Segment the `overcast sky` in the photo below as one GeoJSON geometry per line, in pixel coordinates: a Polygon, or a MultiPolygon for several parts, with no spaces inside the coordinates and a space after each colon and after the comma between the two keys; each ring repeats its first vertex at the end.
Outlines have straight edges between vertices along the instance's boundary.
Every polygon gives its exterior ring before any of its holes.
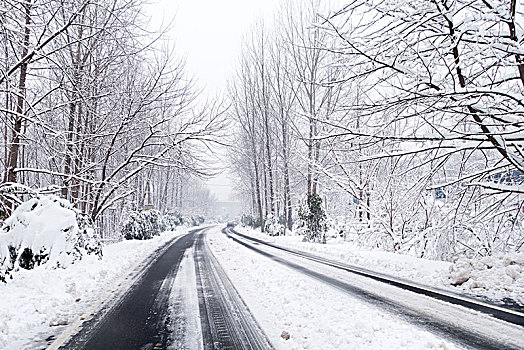
{"type": "MultiPolygon", "coordinates": [[[[174,41],[177,55],[186,59],[186,66],[188,73],[194,76],[204,90],[204,96],[214,97],[222,92],[225,87],[226,81],[232,73],[238,58],[242,37],[258,19],[271,20],[274,11],[277,7],[279,0],[159,0],[151,4],[152,26],[159,27],[163,23],[167,25],[174,18],[173,26],[169,33],[170,38],[174,41]]],[[[219,200],[229,200],[231,188],[231,180],[224,174],[208,182],[209,187],[219,200]]]]}

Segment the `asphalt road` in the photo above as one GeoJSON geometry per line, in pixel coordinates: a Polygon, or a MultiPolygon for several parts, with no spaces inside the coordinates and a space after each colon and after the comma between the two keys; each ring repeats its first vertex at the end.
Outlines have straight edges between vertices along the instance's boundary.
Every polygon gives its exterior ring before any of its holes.
{"type": "Polygon", "coordinates": [[[195,230],[175,240],[153,263],[148,265],[147,269],[142,275],[129,289],[120,300],[114,301],[109,310],[101,310],[90,319],[84,322],[79,332],[62,345],[59,349],[74,349],[97,350],[103,349],[124,350],[140,349],[141,350],[178,348],[178,340],[173,338],[173,323],[179,317],[172,318],[170,310],[170,297],[177,272],[186,251],[193,246],[196,276],[199,310],[192,310],[200,315],[203,349],[272,349],[271,345],[231,283],[206,245],[204,240],[205,228],[195,230]]]}
{"type": "Polygon", "coordinates": [[[142,277],[107,314],[98,316],[84,323],[82,330],[60,348],[67,349],[90,349],[94,350],[105,349],[162,349],[166,347],[166,331],[169,318],[167,313],[168,301],[171,289],[169,283],[164,285],[163,281],[174,277],[186,250],[194,244],[197,229],[175,241],[156,261],[152,263],[142,277]]]}

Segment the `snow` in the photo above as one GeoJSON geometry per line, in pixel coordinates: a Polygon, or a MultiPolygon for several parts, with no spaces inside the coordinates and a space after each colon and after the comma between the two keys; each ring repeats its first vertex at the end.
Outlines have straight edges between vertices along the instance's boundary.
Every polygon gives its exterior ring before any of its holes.
{"type": "MultiPolygon", "coordinates": [[[[221,228],[217,226],[209,230],[207,240],[214,254],[276,349],[455,349],[456,345],[429,332],[336,288],[300,273],[239,245],[220,232],[221,228]],[[280,336],[286,331],[291,336],[286,340],[280,336]]],[[[49,269],[43,265],[31,270],[20,269],[15,279],[6,284],[0,283],[0,350],[44,348],[47,344],[44,339],[67,332],[90,310],[101,305],[106,300],[113,300],[128,288],[156,250],[170,240],[187,233],[190,228],[185,227],[165,233],[150,240],[127,240],[104,247],[103,261],[92,254],[64,269],[49,269]]],[[[274,242],[280,245],[313,253],[328,258],[424,283],[482,294],[479,290],[487,291],[488,295],[500,298],[509,295],[515,299],[524,294],[523,272],[524,254],[515,254],[474,259],[458,259],[452,263],[427,260],[404,255],[383,252],[359,250],[339,239],[330,239],[326,245],[301,242],[301,236],[268,237],[252,230],[237,228],[245,233],[274,242]]],[[[195,277],[194,251],[191,247],[186,252],[174,281],[170,304],[174,337],[179,341],[174,348],[202,349],[200,319],[195,277]]],[[[473,321],[455,317],[461,324],[472,325],[473,321]]],[[[437,314],[444,314],[443,308],[430,307],[437,314]]],[[[394,295],[395,302],[402,299],[394,295]]],[[[324,274],[334,273],[326,270],[324,274]]]]}
{"type": "Polygon", "coordinates": [[[94,256],[88,256],[65,269],[48,269],[43,265],[31,270],[20,269],[15,279],[6,284],[0,282],[0,349],[31,349],[45,346],[39,346],[43,339],[61,332],[64,328],[57,326],[70,324],[77,320],[88,309],[101,300],[105,300],[128,286],[129,282],[154,251],[170,240],[187,232],[190,228],[180,228],[175,231],[168,231],[150,240],[140,241],[134,240],[124,241],[104,247],[104,258],[100,260],[94,256]]]}
{"type": "Polygon", "coordinates": [[[45,264],[47,268],[66,267],[83,257],[86,253],[99,252],[98,241],[92,228],[86,226],[87,222],[82,222],[78,220],[84,220],[73,208],[69,202],[53,195],[48,195],[31,199],[21,204],[5,222],[0,233],[0,278],[11,271],[15,272],[21,268],[30,269],[35,265],[45,264]],[[16,254],[13,260],[10,248],[16,254]]]}
{"type": "Polygon", "coordinates": [[[432,284],[436,278],[441,280],[451,266],[450,262],[422,259],[413,256],[397,254],[383,251],[365,250],[356,247],[349,242],[344,242],[343,239],[328,239],[326,244],[311,243],[302,241],[303,237],[298,235],[286,236],[278,236],[270,237],[259,232],[261,231],[236,226],[235,229],[241,233],[276,244],[280,246],[310,253],[325,258],[343,263],[362,267],[377,272],[388,274],[402,278],[421,282],[427,284],[432,284]]]}
{"type": "Polygon", "coordinates": [[[455,345],[439,338],[427,331],[418,328],[396,317],[390,313],[377,309],[359,299],[326,284],[306,276],[237,244],[221,233],[219,228],[209,231],[208,240],[213,252],[276,349],[456,349],[455,345]],[[291,335],[287,341],[281,337],[283,330],[291,335]]]}
{"type": "Polygon", "coordinates": [[[181,262],[173,285],[173,289],[170,298],[171,327],[173,343],[168,346],[168,350],[199,350],[203,348],[201,322],[199,310],[199,304],[196,286],[197,285],[194,258],[194,247],[187,249],[181,262]]]}
{"type": "Polygon", "coordinates": [[[488,296],[492,299],[499,300],[506,298],[510,298],[524,305],[524,253],[510,253],[512,254],[499,255],[484,257],[477,259],[471,259],[461,258],[456,260],[450,268],[449,273],[449,282],[453,285],[457,285],[463,290],[467,291],[473,294],[488,296]]]}
{"type": "Polygon", "coordinates": [[[417,283],[448,290],[457,293],[464,293],[484,297],[496,302],[509,298],[524,306],[524,254],[518,253],[473,259],[459,258],[453,263],[419,258],[412,256],[388,252],[363,250],[341,239],[331,239],[325,244],[302,242],[302,236],[280,236],[270,237],[256,230],[236,226],[237,231],[284,247],[306,252],[328,259],[409,280],[417,283]]]}

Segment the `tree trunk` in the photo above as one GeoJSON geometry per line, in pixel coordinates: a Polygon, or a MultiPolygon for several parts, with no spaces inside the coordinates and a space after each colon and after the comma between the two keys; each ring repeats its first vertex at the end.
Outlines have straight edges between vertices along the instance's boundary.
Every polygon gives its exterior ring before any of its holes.
{"type": "Polygon", "coordinates": [[[263,211],[261,195],[260,186],[260,179],[258,166],[256,161],[254,157],[255,157],[256,153],[256,148],[254,143],[255,141],[253,137],[251,140],[251,146],[252,150],[253,158],[252,160],[255,174],[255,185],[257,201],[258,210],[259,218],[260,218],[261,230],[262,234],[265,230],[264,229],[264,215],[263,211]]]}
{"type": "MultiPolygon", "coordinates": [[[[20,143],[20,136],[24,111],[24,107],[26,88],[26,82],[28,63],[24,61],[20,66],[20,72],[16,110],[16,115],[14,118],[11,143],[8,156],[8,163],[6,168],[5,181],[10,182],[16,182],[16,174],[15,170],[18,163],[18,159],[20,143]]],[[[21,57],[26,57],[29,50],[29,42],[31,19],[31,0],[26,0],[24,5],[25,11],[24,45],[21,57]]]]}
{"type": "MultiPolygon", "coordinates": [[[[84,143],[82,140],[79,140],[77,136],[77,141],[80,141],[79,148],[75,155],[74,164],[73,174],[77,176],[80,172],[83,163],[84,143]]],[[[71,202],[76,206],[80,198],[80,183],[78,179],[72,177],[71,182],[71,202]]],[[[82,104],[79,104],[78,108],[77,119],[76,126],[77,124],[76,134],[81,136],[82,130],[82,117],[83,113],[82,104]]]]}
{"type": "MultiPolygon", "coordinates": [[[[517,36],[515,21],[517,1],[515,0],[511,0],[510,5],[510,13],[511,19],[507,22],[509,29],[510,35],[510,39],[518,43],[519,39],[517,36]]],[[[522,85],[524,86],[524,63],[521,55],[515,53],[515,57],[522,85]]]]}
{"type": "Polygon", "coordinates": [[[307,193],[309,197],[312,193],[312,170],[313,148],[313,122],[311,117],[310,116],[309,125],[309,134],[308,147],[308,151],[307,178],[307,193]]]}
{"type": "MultiPolygon", "coordinates": [[[[4,162],[3,166],[7,169],[8,151],[8,132],[9,118],[8,113],[5,113],[4,116],[3,143],[4,142],[4,162]]],[[[5,84],[5,110],[7,111],[11,110],[11,101],[9,91],[9,79],[6,79],[5,84]]],[[[7,42],[7,33],[5,33],[5,62],[9,62],[9,54],[7,42]]]]}
{"type": "Polygon", "coordinates": [[[266,151],[268,171],[269,181],[269,200],[270,204],[269,205],[271,214],[274,214],[275,209],[274,208],[274,191],[273,174],[273,170],[271,156],[269,130],[268,117],[267,114],[265,119],[266,137],[266,151]]]}
{"type": "Polygon", "coordinates": [[[255,184],[257,200],[258,210],[260,221],[261,226],[261,230],[262,234],[265,231],[264,226],[264,215],[262,205],[261,197],[260,184],[259,173],[257,165],[255,161],[253,161],[255,170],[255,184]]]}
{"type": "MultiPolygon", "coordinates": [[[[68,124],[64,170],[64,174],[69,175],[73,175],[74,171],[73,156],[79,156],[75,150],[74,144],[75,140],[74,136],[75,124],[76,124],[79,129],[81,124],[76,123],[76,119],[80,120],[81,109],[80,104],[77,100],[80,96],[79,92],[83,67],[80,63],[82,44],[81,46],[80,41],[77,45],[77,49],[75,55],[71,51],[71,56],[73,71],[73,78],[71,90],[72,90],[69,108],[69,120],[68,124]]],[[[71,187],[73,193],[76,182],[72,177],[70,178],[66,178],[64,182],[64,186],[62,189],[62,194],[64,198],[67,198],[69,187],[71,187]]],[[[83,31],[81,26],[79,34],[79,40],[81,40],[83,35],[83,31]]],[[[78,192],[71,194],[72,203],[75,195],[78,196],[78,192]]]]}
{"type": "Polygon", "coordinates": [[[256,192],[254,182],[254,177],[250,170],[250,176],[251,196],[251,215],[254,217],[256,215],[257,209],[256,192]]]}
{"type": "Polygon", "coordinates": [[[292,213],[291,200],[290,187],[289,176],[288,143],[286,121],[282,121],[282,144],[284,180],[284,215],[285,225],[287,229],[292,230],[292,213]]]}
{"type": "MultiPolygon", "coordinates": [[[[262,170],[263,177],[262,179],[262,183],[264,190],[264,207],[265,217],[267,217],[268,213],[268,195],[267,176],[266,170],[267,168],[266,162],[265,155],[262,164],[263,165],[262,170]]],[[[264,152],[262,148],[262,152],[264,155],[264,152]]]]}

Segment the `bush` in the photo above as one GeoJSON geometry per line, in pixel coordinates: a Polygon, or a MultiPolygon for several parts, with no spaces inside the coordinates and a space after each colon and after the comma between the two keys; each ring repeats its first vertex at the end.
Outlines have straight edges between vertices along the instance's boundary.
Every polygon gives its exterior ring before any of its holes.
{"type": "Polygon", "coordinates": [[[169,230],[174,230],[178,226],[182,225],[193,226],[197,226],[203,224],[205,220],[203,216],[195,216],[183,217],[177,213],[173,213],[163,214],[157,210],[137,211],[129,210],[124,213],[125,219],[122,225],[121,233],[124,238],[129,240],[134,239],[142,240],[146,239],[150,239],[164,231],[169,230]]]}
{"type": "Polygon", "coordinates": [[[165,215],[164,216],[164,221],[168,230],[173,230],[178,226],[184,225],[183,224],[183,219],[181,215],[179,213],[175,212],[171,212],[165,215]]]}
{"type": "Polygon", "coordinates": [[[326,224],[326,215],[322,206],[322,199],[318,194],[308,195],[308,196],[305,202],[300,205],[298,212],[298,216],[302,224],[301,231],[304,235],[305,240],[312,242],[319,242],[326,243],[325,233],[327,229],[326,224]]]}
{"type": "Polygon", "coordinates": [[[261,226],[259,218],[255,218],[251,215],[242,214],[241,220],[242,226],[246,227],[247,226],[252,228],[255,229],[261,226]]]}
{"type": "Polygon", "coordinates": [[[185,225],[192,226],[197,226],[203,224],[205,220],[204,217],[200,216],[191,216],[187,217],[183,217],[182,220],[185,225]]]}
{"type": "Polygon", "coordinates": [[[21,268],[26,269],[32,269],[40,265],[45,264],[51,268],[65,268],[76,261],[81,259],[85,254],[92,254],[102,257],[102,250],[100,240],[94,229],[91,221],[74,209],[71,203],[54,195],[37,196],[21,204],[4,223],[0,232],[0,280],[6,282],[6,277],[21,268]]]}
{"type": "Polygon", "coordinates": [[[146,222],[146,224],[149,228],[153,235],[159,235],[159,234],[167,229],[167,224],[165,218],[165,216],[161,214],[158,210],[149,210],[144,212],[144,218],[146,222]]]}
{"type": "Polygon", "coordinates": [[[265,232],[271,236],[276,236],[285,234],[284,233],[284,225],[280,223],[278,219],[273,215],[269,214],[266,219],[265,222],[265,232]]]}
{"type": "Polygon", "coordinates": [[[163,219],[162,214],[156,210],[150,210],[146,211],[128,211],[124,212],[125,220],[122,226],[121,233],[124,238],[128,240],[133,239],[141,240],[150,239],[154,236],[158,236],[161,232],[165,230],[167,226],[163,219]]]}
{"type": "MultiPolygon", "coordinates": [[[[331,237],[336,237],[340,238],[345,237],[349,234],[350,230],[349,231],[349,226],[346,222],[348,218],[340,217],[336,217],[334,218],[330,218],[326,219],[327,235],[331,237]]],[[[366,227],[369,224],[365,223],[366,227]]]]}

